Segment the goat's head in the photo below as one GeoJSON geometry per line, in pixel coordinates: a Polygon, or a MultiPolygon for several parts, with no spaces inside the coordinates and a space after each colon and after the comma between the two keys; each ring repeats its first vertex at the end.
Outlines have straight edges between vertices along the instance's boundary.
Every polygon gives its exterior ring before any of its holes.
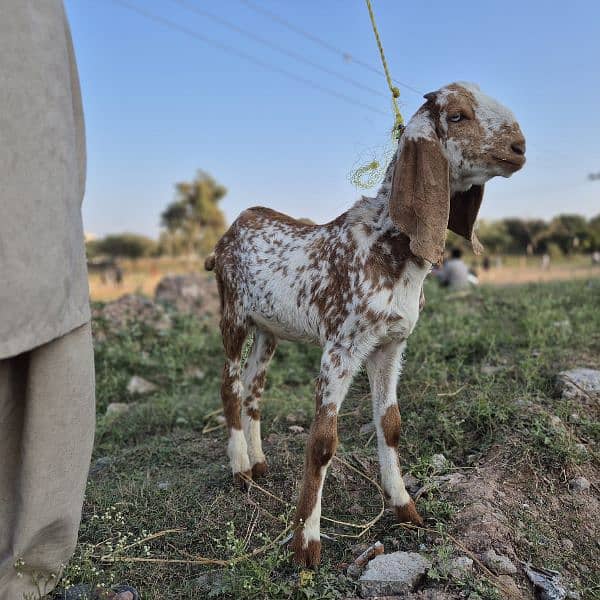
{"type": "Polygon", "coordinates": [[[432,262],[439,262],[443,252],[447,227],[468,239],[477,253],[482,249],[473,229],[482,200],[484,183],[495,176],[508,177],[521,168],[525,162],[525,140],[512,112],[493,99],[482,93],[475,84],[455,83],[425,95],[427,101],[408,122],[400,141],[390,196],[390,215],[395,225],[411,239],[410,246],[413,253],[432,262]]]}

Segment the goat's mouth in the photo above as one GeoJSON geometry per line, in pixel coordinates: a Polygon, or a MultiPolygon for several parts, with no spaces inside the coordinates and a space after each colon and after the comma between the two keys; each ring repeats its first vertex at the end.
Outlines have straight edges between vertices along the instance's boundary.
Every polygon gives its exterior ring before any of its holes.
{"type": "Polygon", "coordinates": [[[498,156],[493,156],[492,158],[499,163],[506,166],[512,171],[516,171],[523,167],[526,161],[525,156],[516,156],[509,158],[502,157],[498,156]]]}

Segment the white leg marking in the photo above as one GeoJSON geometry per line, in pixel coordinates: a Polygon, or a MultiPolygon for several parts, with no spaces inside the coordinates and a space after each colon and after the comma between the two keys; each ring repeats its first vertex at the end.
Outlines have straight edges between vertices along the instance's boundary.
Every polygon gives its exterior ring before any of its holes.
{"type": "Polygon", "coordinates": [[[230,461],[231,469],[234,474],[250,470],[250,464],[248,456],[246,441],[242,430],[230,429],[230,434],[227,451],[230,461]]]}

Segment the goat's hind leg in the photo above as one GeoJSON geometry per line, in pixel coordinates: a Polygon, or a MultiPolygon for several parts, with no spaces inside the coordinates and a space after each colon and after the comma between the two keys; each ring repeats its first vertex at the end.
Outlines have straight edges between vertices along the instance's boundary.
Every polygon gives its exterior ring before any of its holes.
{"type": "Polygon", "coordinates": [[[267,470],[267,465],[262,448],[259,404],[264,388],[267,368],[276,348],[277,341],[274,336],[264,331],[257,329],[254,336],[254,342],[243,369],[243,376],[244,396],[242,412],[243,429],[247,445],[248,453],[253,479],[265,474],[267,470]]]}
{"type": "Polygon", "coordinates": [[[378,453],[380,464],[382,485],[393,507],[400,522],[409,522],[419,526],[423,526],[423,520],[417,511],[414,503],[407,492],[401,474],[397,449],[400,435],[401,421],[396,394],[397,382],[402,364],[402,353],[405,347],[405,342],[401,343],[393,342],[374,350],[367,360],[366,365],[372,393],[373,417],[377,432],[378,446],[378,453]]]}
{"type": "Polygon", "coordinates": [[[246,440],[242,430],[241,413],[241,404],[243,389],[240,374],[242,352],[247,334],[247,328],[239,323],[222,320],[221,328],[225,353],[225,361],[222,380],[221,393],[225,418],[229,436],[227,452],[234,478],[244,488],[247,484],[246,478],[251,478],[252,474],[248,453],[246,440]]]}

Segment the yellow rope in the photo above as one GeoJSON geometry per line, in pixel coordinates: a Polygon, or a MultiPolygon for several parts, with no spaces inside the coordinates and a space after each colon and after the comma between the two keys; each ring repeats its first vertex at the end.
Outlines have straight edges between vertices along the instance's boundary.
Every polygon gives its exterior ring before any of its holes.
{"type": "Polygon", "coordinates": [[[400,95],[399,89],[393,85],[385,55],[377,27],[372,7],[371,0],[365,0],[368,10],[373,30],[383,66],[385,75],[392,97],[392,101],[395,117],[394,131],[396,135],[399,135],[404,125],[404,121],[398,106],[397,99],[400,95]]]}

